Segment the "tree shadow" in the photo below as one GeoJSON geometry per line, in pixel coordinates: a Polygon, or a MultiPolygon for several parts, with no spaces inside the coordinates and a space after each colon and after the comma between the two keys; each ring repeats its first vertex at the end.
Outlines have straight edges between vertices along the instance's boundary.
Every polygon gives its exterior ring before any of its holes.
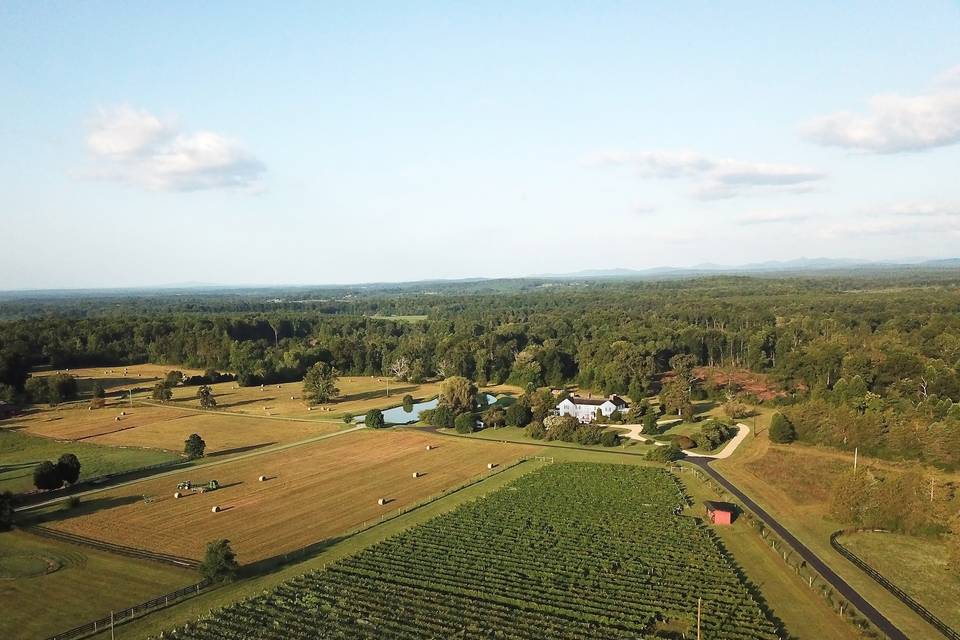
{"type": "Polygon", "coordinates": [[[246,452],[278,444],[274,441],[250,445],[231,448],[213,452],[206,454],[206,457],[218,457],[246,452]]]}
{"type": "Polygon", "coordinates": [[[79,505],[71,508],[64,502],[51,511],[41,513],[28,516],[27,522],[31,524],[40,524],[61,521],[76,517],[85,516],[95,513],[143,501],[143,496],[137,495],[126,496],[82,499],[79,505]]]}
{"type": "MultiPolygon", "coordinates": [[[[337,397],[335,403],[351,402],[378,398],[382,398],[386,399],[386,388],[382,389],[356,393],[337,397]]],[[[416,390],[418,386],[412,385],[405,386],[391,386],[389,390],[392,397],[397,394],[402,394],[416,390]]],[[[396,399],[398,403],[402,401],[402,395],[396,399]]]]}

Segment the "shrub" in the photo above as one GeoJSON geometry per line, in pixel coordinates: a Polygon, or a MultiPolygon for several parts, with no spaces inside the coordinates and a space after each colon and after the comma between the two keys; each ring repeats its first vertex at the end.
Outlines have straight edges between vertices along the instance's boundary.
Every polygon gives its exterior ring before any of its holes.
{"type": "Polygon", "coordinates": [[[456,417],[451,408],[445,405],[439,405],[434,409],[425,411],[421,413],[421,419],[429,425],[442,428],[452,428],[456,417]]]}
{"type": "Polygon", "coordinates": [[[577,429],[579,425],[578,421],[573,416],[549,416],[543,420],[543,425],[547,432],[546,440],[556,440],[570,442],[574,442],[577,429]]]}
{"type": "Polygon", "coordinates": [[[370,409],[365,416],[364,423],[368,428],[379,429],[385,427],[385,420],[382,411],[378,409],[370,409]]]}
{"type": "Polygon", "coordinates": [[[769,430],[769,437],[772,442],[784,444],[793,442],[796,438],[796,432],[792,423],[782,413],[778,412],[773,414],[769,430]]]}
{"type": "Polygon", "coordinates": [[[532,417],[532,413],[529,407],[523,402],[515,402],[506,409],[505,422],[508,426],[524,427],[531,423],[532,417]]]}
{"type": "Polygon", "coordinates": [[[657,446],[648,452],[646,458],[651,461],[668,463],[678,460],[684,457],[685,453],[674,444],[666,446],[657,446]]]}
{"type": "Polygon", "coordinates": [[[156,383],[153,388],[151,398],[156,401],[164,402],[169,401],[172,397],[172,391],[170,387],[162,383],[156,383]]]}
{"type": "Polygon", "coordinates": [[[406,394],[403,398],[402,403],[402,407],[405,412],[409,413],[413,411],[414,400],[411,394],[406,394]]]}
{"type": "Polygon", "coordinates": [[[506,413],[500,406],[493,405],[482,413],[481,419],[485,428],[499,428],[504,426],[506,413]]]}
{"type": "Polygon", "coordinates": [[[36,488],[40,490],[51,490],[58,489],[63,485],[63,481],[55,464],[50,461],[44,461],[35,468],[33,474],[33,481],[36,488]]]}
{"type": "Polygon", "coordinates": [[[655,435],[659,433],[659,428],[657,424],[658,415],[652,411],[643,415],[642,420],[643,430],[644,434],[655,435]]]}
{"type": "Polygon", "coordinates": [[[7,530],[13,525],[15,517],[16,497],[9,491],[0,492],[0,530],[7,530]]]}
{"type": "Polygon", "coordinates": [[[538,440],[544,439],[547,433],[542,422],[538,421],[533,421],[528,424],[525,431],[527,436],[533,439],[538,440]]]}
{"type": "Polygon", "coordinates": [[[56,464],[57,472],[61,480],[72,485],[76,483],[80,474],[81,465],[76,455],[70,453],[66,453],[61,456],[56,464]]]}
{"type": "Polygon", "coordinates": [[[349,424],[353,423],[354,417],[352,413],[348,412],[343,414],[342,419],[342,420],[345,424],[349,424]]]}
{"type": "Polygon", "coordinates": [[[608,447],[612,447],[619,446],[621,442],[621,437],[616,431],[610,430],[606,430],[601,434],[599,443],[603,446],[608,447]]]}
{"type": "Polygon", "coordinates": [[[681,449],[691,449],[697,447],[697,442],[693,439],[686,435],[681,434],[673,437],[672,442],[673,444],[681,449]]]}
{"type": "Polygon", "coordinates": [[[584,425],[577,428],[574,433],[573,441],[582,445],[596,445],[600,443],[600,439],[604,429],[601,425],[592,424],[590,425],[584,425]]]}
{"type": "Polygon", "coordinates": [[[462,433],[470,433],[474,431],[476,426],[476,415],[470,412],[465,412],[456,416],[454,423],[454,426],[457,432],[462,433]]]}
{"type": "Polygon", "coordinates": [[[750,408],[744,403],[734,399],[732,399],[724,403],[723,408],[725,414],[732,419],[740,419],[749,416],[750,412],[750,408]]]}

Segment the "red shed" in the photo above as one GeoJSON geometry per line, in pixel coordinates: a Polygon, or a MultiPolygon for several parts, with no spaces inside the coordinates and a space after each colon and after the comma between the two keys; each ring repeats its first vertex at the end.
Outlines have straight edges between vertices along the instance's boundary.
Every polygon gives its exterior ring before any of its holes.
{"type": "Polygon", "coordinates": [[[731,525],[736,511],[736,506],[730,503],[714,501],[705,501],[704,503],[708,520],[713,524],[718,525],[731,525]]]}

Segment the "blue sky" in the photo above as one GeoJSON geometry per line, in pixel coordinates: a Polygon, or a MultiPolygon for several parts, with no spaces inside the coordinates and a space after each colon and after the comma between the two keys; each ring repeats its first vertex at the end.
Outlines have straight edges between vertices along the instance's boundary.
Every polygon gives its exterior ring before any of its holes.
{"type": "Polygon", "coordinates": [[[597,268],[746,262],[814,256],[884,259],[960,256],[960,6],[957,2],[666,3],[604,2],[136,3],[5,2],[0,5],[0,257],[0,289],[135,286],[195,281],[230,284],[332,283],[527,274],[597,268]]]}

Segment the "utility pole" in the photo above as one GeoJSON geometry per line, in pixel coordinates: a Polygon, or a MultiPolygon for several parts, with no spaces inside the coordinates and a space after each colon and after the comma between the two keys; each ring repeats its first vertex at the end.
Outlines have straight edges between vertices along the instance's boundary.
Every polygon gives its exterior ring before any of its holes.
{"type": "Polygon", "coordinates": [[[115,640],[114,631],[114,613],[115,612],[111,611],[111,623],[110,621],[111,629],[111,640],[115,640]]]}
{"type": "Polygon", "coordinates": [[[858,447],[855,447],[854,465],[853,468],[855,474],[857,469],[858,455],[858,447]]]}
{"type": "Polygon", "coordinates": [[[701,640],[701,610],[702,598],[698,597],[697,620],[697,640],[701,640]]]}

